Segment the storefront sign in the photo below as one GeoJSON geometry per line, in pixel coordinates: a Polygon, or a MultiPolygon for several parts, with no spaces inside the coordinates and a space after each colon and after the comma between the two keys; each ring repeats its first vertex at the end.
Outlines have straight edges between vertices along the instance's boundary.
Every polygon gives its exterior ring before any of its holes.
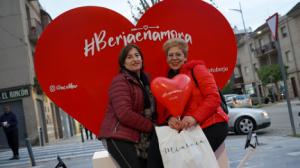
{"type": "Polygon", "coordinates": [[[20,98],[30,96],[30,89],[27,87],[21,87],[23,88],[18,88],[6,90],[0,91],[0,101],[4,101],[6,100],[20,98]]]}

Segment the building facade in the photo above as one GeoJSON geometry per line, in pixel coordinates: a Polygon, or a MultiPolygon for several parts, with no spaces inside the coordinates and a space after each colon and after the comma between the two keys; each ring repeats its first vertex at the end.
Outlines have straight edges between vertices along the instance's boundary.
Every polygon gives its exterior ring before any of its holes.
{"type": "MultiPolygon", "coordinates": [[[[281,94],[283,87],[283,81],[276,82],[277,86],[273,83],[271,78],[269,84],[263,85],[257,74],[257,70],[266,65],[279,64],[278,58],[278,54],[276,49],[274,40],[272,38],[271,32],[267,24],[263,24],[254,31],[244,35],[237,40],[238,44],[238,62],[234,73],[235,79],[238,77],[242,77],[242,82],[235,82],[233,89],[238,89],[237,86],[241,86],[240,90],[242,93],[249,94],[255,93],[264,96],[271,94],[281,94]]],[[[300,2],[295,7],[290,10],[286,15],[279,18],[278,35],[283,63],[287,68],[287,82],[290,98],[297,98],[300,94],[300,60],[300,2]]]]}
{"type": "MultiPolygon", "coordinates": [[[[19,136],[21,145],[25,145],[25,138],[27,138],[34,144],[42,144],[54,141],[61,138],[67,138],[75,134],[74,120],[53,103],[48,97],[43,94],[36,79],[34,69],[34,54],[37,41],[43,30],[51,20],[51,18],[41,7],[38,1],[34,0],[1,0],[0,3],[0,85],[0,115],[4,113],[2,107],[5,103],[11,106],[12,110],[17,116],[19,123],[19,136]]],[[[2,129],[0,129],[0,147],[7,147],[6,140],[2,129]]]]}

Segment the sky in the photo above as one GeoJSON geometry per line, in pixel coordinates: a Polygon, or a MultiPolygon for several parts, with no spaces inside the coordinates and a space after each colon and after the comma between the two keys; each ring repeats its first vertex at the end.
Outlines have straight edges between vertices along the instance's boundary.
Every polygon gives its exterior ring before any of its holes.
{"type": "MultiPolygon", "coordinates": [[[[214,0],[214,5],[225,17],[228,20],[232,27],[236,26],[242,30],[243,28],[241,13],[229,9],[239,9],[239,3],[241,4],[241,8],[244,15],[244,19],[247,30],[250,26],[253,31],[258,27],[265,23],[265,20],[270,16],[277,12],[281,15],[284,15],[297,4],[300,0],[214,0]]],[[[121,14],[133,22],[131,15],[130,8],[126,0],[39,0],[44,10],[48,12],[53,19],[64,12],[71,9],[82,6],[96,6],[105,7],[113,10],[121,14]]],[[[131,0],[133,3],[139,0],[131,0]]],[[[203,0],[210,3],[209,0],[203,0]]]]}

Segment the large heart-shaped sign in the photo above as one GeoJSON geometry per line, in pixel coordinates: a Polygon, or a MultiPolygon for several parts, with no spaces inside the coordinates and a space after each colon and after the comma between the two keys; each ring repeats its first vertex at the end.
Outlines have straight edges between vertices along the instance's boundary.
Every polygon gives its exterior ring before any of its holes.
{"type": "Polygon", "coordinates": [[[214,75],[219,86],[222,87],[230,77],[235,65],[236,59],[236,47],[234,34],[230,26],[224,17],[212,6],[200,0],[165,0],[151,7],[142,17],[136,26],[119,14],[106,8],[96,7],[84,7],[73,9],[61,15],[51,22],[43,33],[38,42],[35,55],[35,68],[38,80],[42,88],[49,98],[69,114],[94,133],[98,134],[108,100],[108,88],[112,79],[119,72],[118,61],[118,56],[122,47],[129,43],[135,43],[140,46],[144,54],[145,69],[152,77],[165,76],[167,72],[167,66],[164,52],[163,54],[162,45],[167,39],[177,37],[185,39],[188,43],[190,48],[188,59],[201,59],[206,62],[207,66],[214,75]]]}
{"type": "Polygon", "coordinates": [[[189,98],[191,93],[192,88],[191,85],[191,80],[188,76],[183,74],[179,74],[174,77],[174,78],[170,79],[163,77],[158,77],[154,79],[151,83],[151,89],[153,93],[153,94],[162,105],[167,108],[170,113],[175,117],[180,117],[189,98]]]}

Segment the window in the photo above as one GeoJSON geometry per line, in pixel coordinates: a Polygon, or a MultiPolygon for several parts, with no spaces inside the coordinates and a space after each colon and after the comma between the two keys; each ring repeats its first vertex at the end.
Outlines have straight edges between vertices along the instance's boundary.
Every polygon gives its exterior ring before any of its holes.
{"type": "Polygon", "coordinates": [[[258,39],[260,49],[261,47],[262,49],[263,43],[263,39],[259,38],[261,39],[258,39]]]}
{"type": "Polygon", "coordinates": [[[287,62],[292,62],[293,61],[293,57],[290,51],[291,50],[289,50],[285,52],[287,62]]]}
{"type": "Polygon", "coordinates": [[[234,68],[233,74],[235,78],[241,77],[240,76],[240,74],[238,69],[236,68],[234,68]]]}
{"type": "Polygon", "coordinates": [[[269,41],[272,42],[273,40],[272,34],[269,34],[268,37],[269,41]]]}
{"type": "Polygon", "coordinates": [[[254,52],[255,48],[254,50],[253,43],[250,43],[249,45],[251,52],[254,52]]]}
{"type": "Polygon", "coordinates": [[[244,70],[247,75],[249,73],[249,69],[248,66],[246,66],[245,65],[244,70]]]}
{"type": "Polygon", "coordinates": [[[288,35],[286,26],[282,26],[281,28],[281,32],[282,38],[283,38],[287,37],[287,33],[288,35]]]}
{"type": "Polygon", "coordinates": [[[258,70],[258,66],[257,63],[254,63],[253,66],[255,70],[258,70]]]}
{"type": "Polygon", "coordinates": [[[241,76],[238,68],[236,66],[234,69],[234,76],[235,78],[239,78],[241,76]]]}
{"type": "Polygon", "coordinates": [[[256,58],[256,53],[254,52],[255,51],[251,52],[252,61],[253,60],[256,58]]]}

